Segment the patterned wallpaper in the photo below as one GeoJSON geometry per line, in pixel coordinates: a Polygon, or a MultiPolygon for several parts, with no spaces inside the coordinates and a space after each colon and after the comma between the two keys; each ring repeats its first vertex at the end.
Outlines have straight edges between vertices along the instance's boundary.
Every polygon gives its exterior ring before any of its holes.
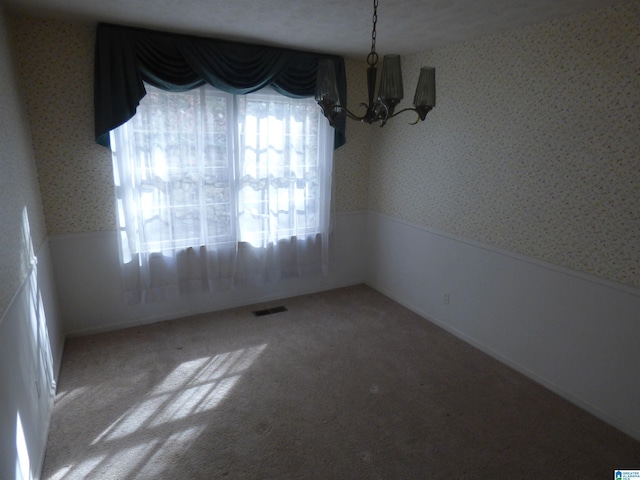
{"type": "Polygon", "coordinates": [[[12,298],[30,271],[34,254],[41,245],[46,236],[46,232],[26,113],[24,109],[9,43],[3,8],[0,4],[0,207],[0,304],[0,320],[12,298]]]}
{"type": "MultiPolygon", "coordinates": [[[[367,211],[369,150],[373,132],[371,126],[351,121],[347,121],[347,143],[334,152],[334,209],[339,212],[352,211],[367,211]]],[[[347,86],[347,106],[356,113],[362,113],[362,110],[357,108],[360,103],[366,101],[366,62],[346,59],[347,86]]]]}
{"type": "MultiPolygon", "coordinates": [[[[369,180],[369,209],[520,253],[640,288],[640,7],[636,2],[443,48],[403,59],[405,73],[416,72],[422,63],[437,66],[437,106],[421,126],[408,128],[396,118],[374,141],[369,180]]],[[[404,88],[412,88],[417,78],[407,76],[404,88]]]]}
{"type": "Polygon", "coordinates": [[[110,150],[95,144],[93,140],[93,64],[95,25],[65,22],[34,17],[13,15],[9,17],[14,49],[19,60],[19,67],[32,133],[47,228],[50,235],[108,230],[115,230],[115,213],[110,150]]]}
{"type": "MultiPolygon", "coordinates": [[[[410,98],[420,64],[437,66],[438,105],[425,122],[412,128],[405,125],[414,119],[399,117],[382,129],[348,122],[348,144],[335,153],[334,211],[356,211],[369,209],[640,288],[640,143],[636,140],[640,134],[640,14],[637,2],[458,44],[403,59],[407,102],[410,98]]],[[[48,233],[59,234],[115,229],[110,153],[93,142],[92,84],[94,25],[13,15],[9,18],[31,125],[48,233]]],[[[350,108],[358,104],[366,94],[363,62],[347,61],[350,108]]]]}
{"type": "MultiPolygon", "coordinates": [[[[115,224],[111,159],[109,150],[95,144],[93,138],[93,64],[95,25],[14,14],[9,19],[16,51],[20,61],[20,71],[26,94],[26,100],[31,123],[46,220],[49,234],[60,234],[114,230],[115,224]]],[[[367,134],[360,125],[348,126],[349,143],[337,152],[335,164],[334,210],[339,211],[365,210],[367,199],[367,166],[366,143],[358,133],[367,134]]],[[[359,85],[355,81],[348,94],[359,85]]],[[[348,68],[354,68],[349,61],[348,68]]]]}

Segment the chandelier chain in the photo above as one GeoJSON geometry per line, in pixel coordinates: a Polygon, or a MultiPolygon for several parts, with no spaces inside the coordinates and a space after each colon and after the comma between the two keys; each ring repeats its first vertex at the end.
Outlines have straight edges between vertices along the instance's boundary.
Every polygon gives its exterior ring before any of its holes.
{"type": "Polygon", "coordinates": [[[377,33],[376,29],[377,19],[377,14],[378,0],[373,0],[374,10],[372,18],[373,27],[372,28],[372,36],[371,51],[367,58],[367,63],[371,66],[376,66],[378,59],[378,55],[375,50],[377,33]]]}

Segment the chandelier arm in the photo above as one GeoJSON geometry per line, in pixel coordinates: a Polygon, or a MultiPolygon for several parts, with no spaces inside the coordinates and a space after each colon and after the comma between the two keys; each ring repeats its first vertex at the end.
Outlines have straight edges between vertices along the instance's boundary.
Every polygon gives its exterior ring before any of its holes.
{"type": "Polygon", "coordinates": [[[345,107],[340,106],[335,108],[339,110],[338,114],[343,113],[348,117],[352,119],[353,120],[362,121],[367,118],[367,116],[369,112],[369,107],[366,103],[361,103],[360,106],[365,108],[366,110],[365,114],[360,116],[354,113],[345,107]]]}
{"type": "Polygon", "coordinates": [[[389,115],[390,111],[389,107],[383,102],[378,102],[375,106],[375,112],[376,120],[380,121],[380,127],[383,127],[391,116],[389,115]]]}
{"type": "Polygon", "coordinates": [[[367,109],[366,110],[365,114],[361,116],[357,115],[347,108],[340,105],[336,105],[326,110],[323,107],[323,112],[325,116],[329,121],[332,126],[334,125],[334,120],[341,115],[344,115],[353,120],[360,121],[365,121],[368,117],[370,112],[370,108],[366,104],[362,103],[359,105],[367,109]]]}
{"type": "Polygon", "coordinates": [[[380,121],[380,127],[384,126],[388,120],[405,112],[415,112],[417,116],[416,122],[410,122],[411,125],[415,125],[420,121],[424,121],[425,117],[433,108],[429,106],[412,108],[408,107],[396,112],[389,114],[389,108],[383,103],[378,103],[370,105],[361,102],[360,106],[366,109],[364,115],[357,115],[347,108],[340,105],[336,105],[330,108],[328,112],[324,110],[325,115],[333,126],[334,119],[343,114],[349,118],[356,121],[365,122],[370,124],[376,121],[380,121]]]}
{"type": "Polygon", "coordinates": [[[410,124],[417,124],[421,120],[423,121],[428,113],[432,110],[432,107],[427,106],[421,107],[416,108],[408,107],[394,113],[388,117],[389,119],[394,117],[404,112],[410,111],[415,112],[418,116],[417,120],[410,124]]]}

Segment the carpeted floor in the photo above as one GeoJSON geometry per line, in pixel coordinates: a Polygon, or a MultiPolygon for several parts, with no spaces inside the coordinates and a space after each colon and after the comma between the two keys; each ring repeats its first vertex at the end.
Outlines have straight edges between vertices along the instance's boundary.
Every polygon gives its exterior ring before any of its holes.
{"type": "Polygon", "coordinates": [[[616,468],[640,468],[640,443],[609,426],[368,287],[356,286],[282,301],[68,340],[65,350],[45,461],[43,479],[350,479],[609,479],[616,468]],[[283,304],[289,311],[257,317],[251,311],[283,304]]]}

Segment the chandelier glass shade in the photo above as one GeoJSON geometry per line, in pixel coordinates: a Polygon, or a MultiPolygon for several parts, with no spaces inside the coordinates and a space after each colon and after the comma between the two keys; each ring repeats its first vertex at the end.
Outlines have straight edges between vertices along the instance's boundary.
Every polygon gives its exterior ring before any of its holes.
{"type": "Polygon", "coordinates": [[[404,97],[400,55],[384,55],[377,98],[375,97],[378,55],[375,50],[377,12],[378,0],[374,0],[374,7],[371,51],[367,57],[367,73],[368,103],[360,103],[366,110],[363,115],[355,114],[341,104],[338,94],[334,61],[330,59],[321,59],[318,63],[318,69],[315,99],[322,109],[324,114],[332,126],[337,117],[344,115],[348,118],[371,124],[378,121],[382,127],[391,118],[409,110],[415,112],[418,117],[413,124],[423,121],[428,113],[435,107],[435,67],[422,67],[420,73],[413,101],[413,108],[405,108],[396,112],[395,109],[404,97]]]}

